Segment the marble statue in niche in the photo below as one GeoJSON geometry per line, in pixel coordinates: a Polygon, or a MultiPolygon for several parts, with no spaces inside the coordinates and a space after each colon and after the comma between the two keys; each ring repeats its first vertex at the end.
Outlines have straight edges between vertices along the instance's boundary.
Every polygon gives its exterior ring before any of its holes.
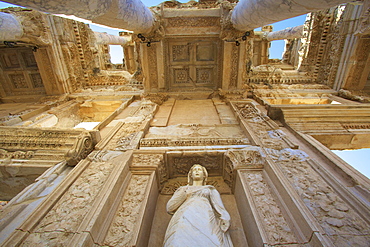
{"type": "Polygon", "coordinates": [[[230,216],[224,207],[219,193],[212,185],[206,185],[208,174],[206,168],[198,164],[194,164],[191,168],[188,174],[188,185],[178,188],[167,204],[167,212],[173,216],[168,226],[165,236],[164,247],[207,246],[218,246],[226,247],[233,246],[228,230],[230,225],[230,216]]]}

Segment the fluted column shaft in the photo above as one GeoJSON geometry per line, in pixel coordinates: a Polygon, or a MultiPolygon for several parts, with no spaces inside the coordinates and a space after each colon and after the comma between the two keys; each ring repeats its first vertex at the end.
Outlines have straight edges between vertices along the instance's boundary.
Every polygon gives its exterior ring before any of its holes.
{"type": "Polygon", "coordinates": [[[246,31],[266,25],[304,14],[333,7],[348,1],[344,0],[293,0],[240,0],[232,12],[231,20],[235,28],[241,31],[246,31]]]}
{"type": "Polygon", "coordinates": [[[112,27],[129,30],[140,33],[145,33],[150,32],[153,28],[155,20],[151,11],[139,0],[88,0],[90,1],[82,0],[65,0],[61,1],[57,0],[7,0],[7,2],[18,5],[35,9],[41,11],[56,14],[74,15],[74,16],[90,20],[96,23],[103,24],[112,27]]]}

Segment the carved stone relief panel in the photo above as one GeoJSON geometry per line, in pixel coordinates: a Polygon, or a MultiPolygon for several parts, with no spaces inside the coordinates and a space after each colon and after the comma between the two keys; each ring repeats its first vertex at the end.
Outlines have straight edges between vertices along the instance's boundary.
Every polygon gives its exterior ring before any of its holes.
{"type": "Polygon", "coordinates": [[[150,179],[150,175],[133,175],[128,186],[112,222],[107,235],[104,242],[104,245],[109,246],[134,246],[134,240],[135,235],[137,235],[141,221],[140,217],[143,213],[143,207],[145,203],[145,198],[148,187],[148,184],[150,179]]]}
{"type": "Polygon", "coordinates": [[[235,177],[235,170],[240,169],[264,169],[264,155],[260,148],[251,146],[246,148],[240,149],[230,149],[226,151],[224,159],[225,159],[224,163],[225,163],[224,167],[223,176],[226,183],[232,188],[234,187],[235,177]]]}
{"type": "Polygon", "coordinates": [[[217,26],[221,24],[219,24],[220,18],[218,17],[178,17],[174,18],[167,18],[166,21],[167,27],[198,27],[217,26]]]}
{"type": "Polygon", "coordinates": [[[220,48],[220,42],[216,39],[204,38],[200,40],[196,39],[171,39],[166,43],[168,46],[167,69],[167,84],[169,88],[186,87],[190,88],[199,87],[205,87],[216,88],[219,84],[219,61],[218,56],[220,48]]]}
{"type": "Polygon", "coordinates": [[[4,75],[5,80],[2,84],[2,86],[7,95],[16,95],[45,94],[45,91],[42,79],[40,74],[38,68],[33,52],[30,48],[4,48],[0,50],[0,70],[4,75]]]}
{"type": "Polygon", "coordinates": [[[27,246],[42,244],[43,246],[46,242],[49,245],[60,246],[68,242],[77,230],[87,212],[92,208],[93,203],[103,186],[115,166],[112,162],[106,161],[104,155],[100,158],[96,156],[90,164],[77,180],[76,180],[55,205],[40,222],[37,227],[28,237],[23,244],[27,246]]]}
{"type": "Polygon", "coordinates": [[[167,167],[164,162],[164,154],[146,153],[134,153],[132,162],[131,166],[131,170],[139,170],[137,171],[150,170],[157,169],[159,180],[160,186],[162,186],[164,182],[168,181],[168,172],[167,167]]]}
{"type": "Polygon", "coordinates": [[[270,147],[275,149],[292,148],[297,148],[297,146],[289,140],[286,136],[283,131],[279,130],[278,126],[267,116],[261,113],[252,103],[237,101],[231,103],[236,111],[239,115],[241,119],[247,123],[247,128],[254,136],[254,141],[261,144],[266,147],[270,147]]]}
{"type": "Polygon", "coordinates": [[[266,149],[267,153],[278,165],[290,183],[312,214],[320,224],[335,246],[366,246],[370,241],[370,229],[368,224],[358,215],[354,209],[350,207],[322,177],[315,171],[311,165],[307,154],[302,151],[287,148],[279,151],[274,149],[266,149]]]}
{"type": "Polygon", "coordinates": [[[267,182],[266,182],[262,171],[242,170],[240,173],[243,181],[247,184],[249,191],[251,195],[256,208],[258,208],[257,213],[260,218],[259,222],[263,225],[264,230],[268,238],[268,245],[283,244],[288,244],[297,243],[297,239],[293,233],[292,229],[289,225],[282,212],[279,205],[274,198],[273,193],[267,182]]]}
{"type": "Polygon", "coordinates": [[[168,168],[169,174],[169,178],[183,177],[187,177],[189,171],[191,167],[195,164],[199,164],[203,166],[207,169],[209,175],[219,176],[222,175],[222,167],[223,163],[222,160],[223,154],[215,152],[168,152],[167,155],[168,168]]]}

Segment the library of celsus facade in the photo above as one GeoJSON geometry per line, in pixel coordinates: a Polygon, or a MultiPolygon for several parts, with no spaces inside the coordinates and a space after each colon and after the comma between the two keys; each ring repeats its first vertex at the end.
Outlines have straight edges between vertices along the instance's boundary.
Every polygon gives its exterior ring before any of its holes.
{"type": "Polygon", "coordinates": [[[207,184],[216,187],[231,218],[229,233],[234,246],[370,246],[370,180],[334,154],[331,150],[370,148],[370,1],[315,0],[311,1],[203,0],[186,2],[168,1],[147,9],[139,0],[56,1],[7,0],[27,8],[3,8],[0,13],[0,170],[0,246],[162,246],[171,215],[166,212],[166,204],[178,187],[188,184],[188,170],[195,164],[200,164],[208,170],[207,184]],[[129,30],[117,36],[92,31],[87,24],[47,13],[73,15],[109,26],[129,30]],[[268,24],[307,13],[304,25],[276,31],[268,24]],[[285,40],[285,51],[281,59],[269,59],[269,47],[272,40],[285,40]],[[124,52],[124,64],[110,63],[109,45],[121,45],[124,52]]]}

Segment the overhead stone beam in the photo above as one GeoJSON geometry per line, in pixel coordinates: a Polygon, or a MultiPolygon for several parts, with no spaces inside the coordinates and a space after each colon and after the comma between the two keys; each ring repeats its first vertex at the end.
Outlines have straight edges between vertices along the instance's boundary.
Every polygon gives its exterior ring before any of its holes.
{"type": "Polygon", "coordinates": [[[343,0],[291,0],[240,0],[232,12],[231,20],[235,28],[241,31],[251,30],[262,26],[273,23],[304,14],[330,8],[349,1],[343,0]]]}
{"type": "Polygon", "coordinates": [[[23,36],[23,27],[20,21],[14,16],[10,14],[6,13],[0,12],[0,41],[16,41],[20,40],[23,36]]]}
{"type": "Polygon", "coordinates": [[[279,40],[290,39],[301,38],[303,34],[303,31],[304,25],[299,25],[301,26],[291,27],[278,31],[271,32],[267,33],[266,38],[268,41],[279,40]]]}
{"type": "Polygon", "coordinates": [[[147,33],[152,30],[155,22],[155,19],[151,11],[139,0],[92,0],[88,1],[84,0],[65,0],[61,1],[57,0],[7,0],[6,2],[54,14],[59,14],[72,15],[98,23],[112,27],[133,31],[139,33],[147,33]]]}
{"type": "Polygon", "coordinates": [[[131,42],[131,36],[118,36],[112,35],[105,33],[98,32],[94,32],[95,37],[97,41],[97,44],[110,45],[121,45],[123,46],[131,42]]]}

